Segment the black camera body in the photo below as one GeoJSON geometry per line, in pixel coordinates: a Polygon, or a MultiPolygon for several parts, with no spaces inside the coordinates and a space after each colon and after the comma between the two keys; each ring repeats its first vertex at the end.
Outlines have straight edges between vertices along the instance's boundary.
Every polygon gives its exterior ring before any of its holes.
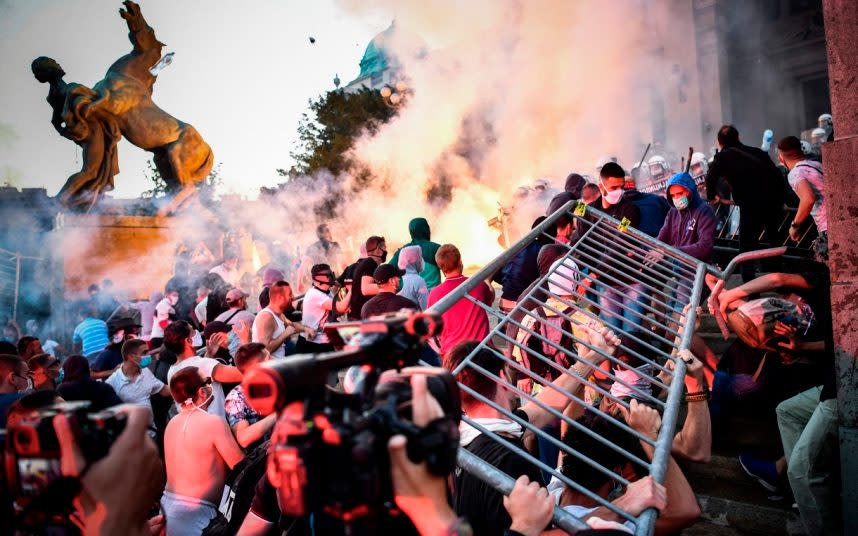
{"type": "Polygon", "coordinates": [[[19,522],[24,526],[34,526],[47,523],[58,524],[69,523],[64,517],[71,509],[71,501],[79,488],[78,482],[62,478],[60,462],[60,445],[53,426],[53,418],[61,413],[69,416],[76,441],[88,465],[106,456],[112,444],[125,428],[126,416],[112,408],[90,413],[88,400],[54,404],[38,409],[7,429],[5,453],[6,484],[20,511],[19,522]]]}
{"type": "Polygon", "coordinates": [[[248,374],[243,385],[248,400],[260,413],[278,411],[280,416],[271,441],[268,472],[269,481],[276,488],[282,513],[288,516],[323,515],[349,525],[374,526],[395,510],[387,444],[392,435],[406,435],[408,456],[415,463],[426,462],[429,471],[440,476],[447,476],[455,467],[461,410],[457,383],[449,372],[426,368],[428,390],[443,408],[444,416],[421,428],[413,424],[411,408],[412,393],[409,375],[392,371],[416,365],[426,340],[440,329],[440,318],[423,313],[398,314],[363,322],[358,333],[343,351],[316,355],[293,356],[287,359],[267,362],[248,374]],[[352,394],[337,391],[324,384],[329,372],[357,365],[363,375],[352,394]]]}

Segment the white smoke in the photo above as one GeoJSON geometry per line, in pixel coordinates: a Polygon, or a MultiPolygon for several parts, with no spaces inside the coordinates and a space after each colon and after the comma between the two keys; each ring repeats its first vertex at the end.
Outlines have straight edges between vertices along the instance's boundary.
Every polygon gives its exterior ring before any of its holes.
{"type": "MultiPolygon", "coordinates": [[[[421,215],[430,221],[433,241],[459,245],[466,265],[482,264],[499,253],[498,234],[486,222],[498,214],[499,202],[509,206],[515,188],[546,176],[559,189],[570,172],[592,174],[598,157],[616,154],[626,169],[639,159],[644,146],[653,140],[653,94],[661,98],[668,115],[668,141],[681,153],[697,127],[693,120],[670,122],[677,113],[699,119],[699,102],[690,88],[680,103],[677,77],[690,77],[689,88],[696,87],[693,36],[672,38],[668,8],[646,0],[573,0],[490,0],[414,2],[404,4],[390,0],[340,0],[343,7],[356,17],[387,12],[396,18],[394,38],[387,43],[406,72],[410,95],[396,117],[374,134],[359,139],[351,155],[376,176],[370,187],[359,190],[353,177],[324,174],[295,181],[273,199],[246,201],[225,208],[213,223],[193,211],[173,219],[171,235],[151,253],[141,251],[140,269],[150,257],[162,258],[181,241],[195,240],[219,230],[234,230],[294,254],[316,240],[314,227],[321,222],[312,209],[340,190],[345,194],[330,228],[352,262],[360,244],[370,235],[385,235],[391,250],[409,240],[408,221],[421,215]],[[428,191],[448,189],[451,200],[428,200],[428,191]],[[414,53],[426,45],[427,55],[414,53]],[[673,65],[681,65],[678,76],[673,65]]],[[[97,276],[118,278],[115,272],[134,274],[134,266],[122,265],[97,276]]],[[[255,253],[242,251],[247,270],[250,257],[255,253]]],[[[528,204],[528,219],[540,211],[528,204]]],[[[89,249],[98,252],[97,241],[89,249]]]]}
{"type": "MultiPolygon", "coordinates": [[[[398,116],[372,136],[366,136],[355,145],[354,156],[388,182],[381,202],[377,191],[365,196],[373,206],[384,205],[384,223],[401,225],[414,215],[431,215],[438,239],[459,244],[467,262],[484,262],[497,252],[495,236],[486,229],[485,220],[495,215],[498,202],[508,203],[515,188],[538,177],[552,177],[554,186],[562,188],[566,176],[573,171],[591,175],[597,158],[606,154],[621,155],[621,164],[630,167],[653,137],[651,102],[654,90],[668,106],[678,97],[671,53],[659,47],[650,27],[631,15],[650,3],[638,1],[537,1],[489,0],[398,3],[391,0],[342,0],[344,7],[360,17],[380,10],[395,14],[396,34],[407,37],[387,42],[404,68],[412,93],[398,116]],[[424,194],[442,178],[453,190],[452,202],[447,206],[427,205],[424,194]],[[415,34],[430,44],[427,56],[414,55],[415,34]]],[[[681,134],[672,132],[679,139],[695,128],[690,120],[681,134]]],[[[688,146],[687,138],[676,145],[688,146]]]]}

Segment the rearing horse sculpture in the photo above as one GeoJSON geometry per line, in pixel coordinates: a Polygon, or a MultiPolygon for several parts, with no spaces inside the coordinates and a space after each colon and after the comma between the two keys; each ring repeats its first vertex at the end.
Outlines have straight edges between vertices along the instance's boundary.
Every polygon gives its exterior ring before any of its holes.
{"type": "Polygon", "coordinates": [[[127,23],[133,50],[112,64],[103,79],[91,89],[81,84],[67,83],[63,80],[64,72],[58,63],[51,58],[41,57],[33,61],[32,68],[36,80],[51,85],[47,99],[53,110],[52,124],[61,135],[76,142],[83,150],[83,165],[81,171],[71,175],[60,192],[60,200],[70,208],[89,209],[96,203],[102,192],[113,188],[113,178],[119,171],[116,146],[121,136],[140,148],[151,152],[157,169],[174,197],[164,211],[171,212],[196,192],[196,184],[204,180],[211,171],[213,160],[212,150],[192,125],[180,121],[158,107],[152,100],[155,77],[149,70],[159,61],[164,44],[156,39],[154,31],[145,21],[137,4],[128,0],[118,12],[127,23]]]}

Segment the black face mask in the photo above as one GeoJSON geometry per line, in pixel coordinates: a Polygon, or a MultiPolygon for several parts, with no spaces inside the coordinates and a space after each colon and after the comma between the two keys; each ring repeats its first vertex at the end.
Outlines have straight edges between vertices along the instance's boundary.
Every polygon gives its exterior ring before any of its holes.
{"type": "Polygon", "coordinates": [[[385,263],[388,255],[388,253],[385,249],[380,256],[380,261],[381,263],[385,263]]]}

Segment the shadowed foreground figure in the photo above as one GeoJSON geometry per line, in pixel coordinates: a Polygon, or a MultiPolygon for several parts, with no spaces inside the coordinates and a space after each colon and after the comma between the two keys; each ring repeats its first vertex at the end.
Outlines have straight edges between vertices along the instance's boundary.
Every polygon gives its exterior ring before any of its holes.
{"type": "Polygon", "coordinates": [[[41,56],[32,62],[32,71],[37,81],[51,85],[47,99],[53,110],[52,124],[61,135],[76,142],[83,151],[83,165],[81,171],[71,175],[60,192],[60,198],[65,206],[87,210],[93,206],[102,192],[113,189],[113,178],[118,172],[117,144],[122,136],[135,145],[153,153],[153,160],[161,176],[176,196],[163,211],[171,212],[196,192],[196,185],[207,177],[212,167],[213,153],[194,127],[173,117],[158,107],[151,99],[155,77],[149,70],[160,60],[163,44],[156,39],[154,31],[144,19],[137,4],[129,0],[124,2],[125,9],[120,8],[120,15],[127,23],[133,50],[112,64],[103,79],[91,89],[83,85],[63,81],[65,73],[55,60],[41,56]]]}

